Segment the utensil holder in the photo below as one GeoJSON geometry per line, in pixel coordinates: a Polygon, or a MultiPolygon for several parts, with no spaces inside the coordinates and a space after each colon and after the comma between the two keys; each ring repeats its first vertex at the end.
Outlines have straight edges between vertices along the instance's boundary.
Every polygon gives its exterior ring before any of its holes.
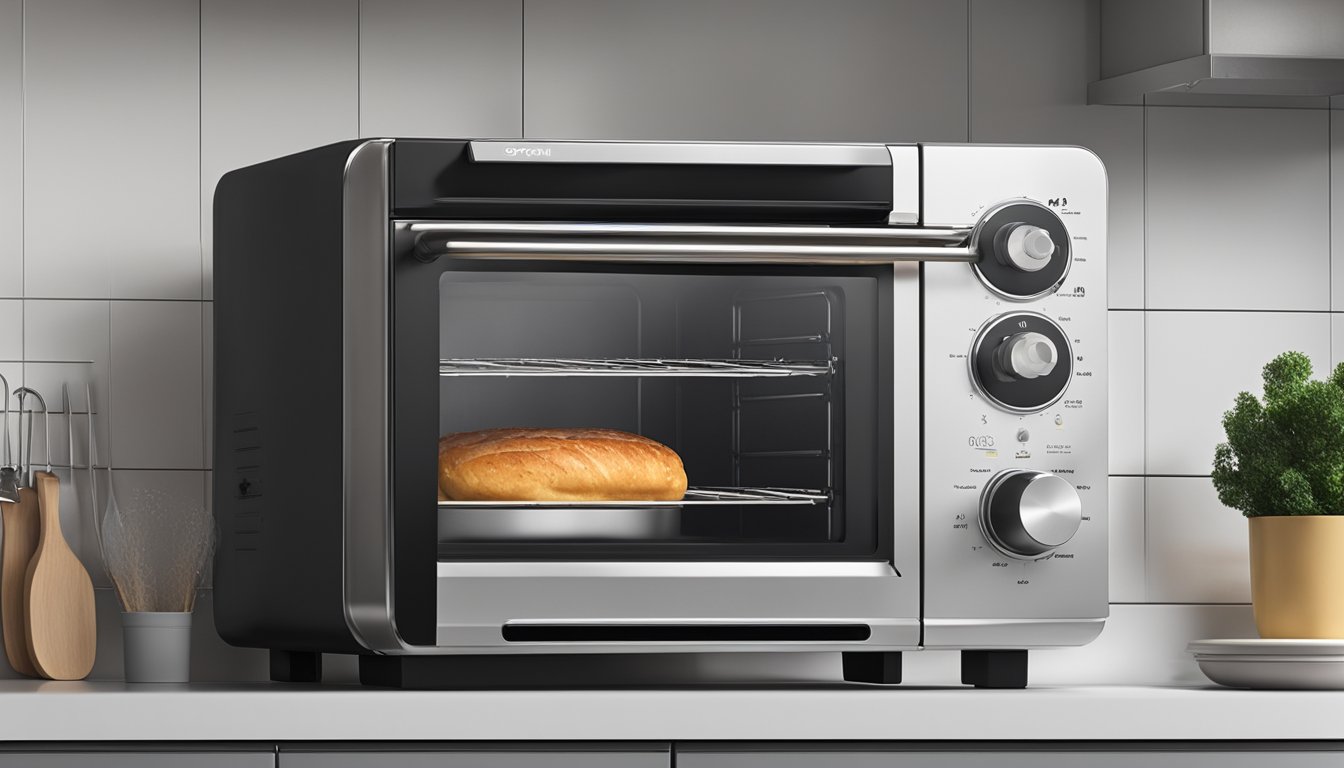
{"type": "Polygon", "coordinates": [[[189,680],[190,657],[190,633],[192,616],[191,612],[123,612],[124,664],[124,676],[127,683],[185,683],[189,680]]]}

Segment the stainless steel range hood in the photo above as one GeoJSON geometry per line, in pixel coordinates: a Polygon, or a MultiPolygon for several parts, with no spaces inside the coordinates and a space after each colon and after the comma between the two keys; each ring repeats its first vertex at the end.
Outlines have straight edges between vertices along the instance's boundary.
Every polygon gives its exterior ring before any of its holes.
{"type": "Polygon", "coordinates": [[[1284,107],[1289,108],[1344,108],[1344,0],[1100,0],[1100,80],[1090,83],[1087,100],[1093,104],[1284,107]]]}

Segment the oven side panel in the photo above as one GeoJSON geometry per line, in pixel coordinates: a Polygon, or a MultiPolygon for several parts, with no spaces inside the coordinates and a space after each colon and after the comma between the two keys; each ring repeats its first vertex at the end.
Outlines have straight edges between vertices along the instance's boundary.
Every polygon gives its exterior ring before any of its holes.
{"type": "Polygon", "coordinates": [[[215,424],[213,503],[219,538],[214,562],[215,622],[220,635],[231,644],[294,651],[354,652],[360,649],[347,627],[342,600],[342,180],[347,157],[358,142],[344,142],[233,171],[220,180],[214,200],[215,424]]]}

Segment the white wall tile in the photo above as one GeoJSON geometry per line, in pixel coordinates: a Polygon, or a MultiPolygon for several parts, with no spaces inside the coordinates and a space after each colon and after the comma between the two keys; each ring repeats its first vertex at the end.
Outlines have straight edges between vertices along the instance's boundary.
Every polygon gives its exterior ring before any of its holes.
{"type": "Polygon", "coordinates": [[[1331,370],[1342,362],[1344,362],[1344,314],[1331,314],[1331,356],[1330,360],[1331,370]]]}
{"type": "Polygon", "coordinates": [[[203,394],[204,466],[208,469],[213,468],[214,412],[214,315],[212,302],[204,302],[202,306],[202,338],[203,394]]]}
{"type": "MultiPolygon", "coordinates": [[[[0,300],[0,328],[5,332],[0,332],[0,374],[9,385],[7,392],[11,393],[25,384],[23,363],[14,362],[23,359],[23,302],[19,300],[0,300]]],[[[14,450],[19,432],[17,418],[10,419],[10,450],[14,450]]],[[[17,400],[8,403],[10,408],[17,409],[17,400]]],[[[3,461],[3,442],[0,442],[0,461],[3,461]]],[[[3,432],[0,432],[0,441],[3,441],[3,432]]],[[[5,392],[0,392],[0,397],[4,396],[5,392]]]]}
{"type": "Polygon", "coordinates": [[[1140,475],[1144,473],[1144,374],[1145,370],[1144,313],[1136,311],[1113,311],[1108,314],[1109,424],[1109,467],[1112,474],[1140,475]]]}
{"type": "Polygon", "coordinates": [[[1224,507],[1219,501],[1211,479],[1202,477],[1149,477],[1146,485],[1147,599],[1154,602],[1187,603],[1250,603],[1247,523],[1241,512],[1224,507]]]}
{"type": "Polygon", "coordinates": [[[0,0],[0,296],[21,296],[23,291],[23,54],[23,0],[0,0]]]}
{"type": "Polygon", "coordinates": [[[290,0],[280,3],[263,0],[204,0],[201,5],[201,169],[200,204],[204,297],[212,296],[212,218],[214,189],[220,177],[232,169],[341,140],[358,137],[358,0],[290,0]]]}
{"type": "Polygon", "coordinates": [[[524,49],[524,132],[529,137],[739,140],[965,141],[967,134],[966,94],[967,80],[967,5],[936,0],[837,0],[822,4],[800,0],[743,0],[731,3],[700,0],[676,3],[627,3],[616,0],[555,0],[527,4],[524,49]]]}
{"type": "MultiPolygon", "coordinates": [[[[108,412],[110,401],[110,302],[102,300],[29,300],[24,301],[23,332],[25,359],[23,378],[26,384],[42,393],[52,410],[60,411],[60,395],[62,382],[68,385],[72,402],[77,412],[87,412],[86,384],[91,390],[97,414],[95,429],[100,445],[99,462],[107,461],[108,412]],[[48,361],[87,361],[83,362],[52,362],[48,361]]],[[[58,422],[53,419],[53,429],[58,429],[58,422]]],[[[87,421],[79,425],[87,430],[87,421]]]]}
{"type": "Polygon", "coordinates": [[[1329,169],[1324,159],[1329,151],[1328,110],[1153,107],[1147,110],[1147,301],[1149,309],[1251,309],[1326,310],[1330,307],[1329,169]],[[1264,222],[1293,222],[1262,234],[1248,225],[1264,222]]]}
{"type": "Polygon", "coordinates": [[[1143,108],[1086,104],[1087,76],[1093,62],[1089,44],[1089,4],[1070,0],[1021,0],[1007,4],[998,0],[971,0],[970,139],[976,142],[1080,145],[1097,152],[1106,166],[1109,185],[1108,253],[1108,305],[1117,308],[1143,308],[1143,108]],[[1023,45],[1022,40],[1050,39],[1051,45],[1023,45]]]}
{"type": "Polygon", "coordinates": [[[1330,184],[1331,292],[1331,309],[1344,312],[1344,115],[1337,115],[1330,109],[1327,113],[1330,124],[1330,143],[1329,156],[1330,184]]]}
{"type": "Polygon", "coordinates": [[[1214,638],[1253,638],[1257,636],[1249,605],[1113,605],[1106,627],[1099,638],[1086,646],[1033,653],[1030,660],[1031,681],[1038,685],[1104,685],[1109,684],[1146,685],[1211,685],[1185,648],[1191,641],[1214,638]]]}
{"type": "Polygon", "coordinates": [[[516,137],[522,135],[522,0],[362,0],[360,7],[360,135],[402,137],[516,137]]]}
{"type": "Polygon", "coordinates": [[[25,295],[42,297],[196,298],[200,296],[199,203],[198,6],[173,0],[46,0],[27,4],[25,23],[26,166],[25,171],[25,295]]]}
{"type": "Polygon", "coordinates": [[[200,302],[139,302],[117,301],[111,304],[111,459],[115,467],[203,469],[202,312],[200,302]]]}
{"type": "Polygon", "coordinates": [[[1324,313],[1212,312],[1146,312],[1146,350],[1146,473],[1151,474],[1206,475],[1211,471],[1214,446],[1225,438],[1220,421],[1239,391],[1262,392],[1262,367],[1280,353],[1289,349],[1302,351],[1312,359],[1318,375],[1324,375],[1330,359],[1330,316],[1324,313]]]}
{"type": "Polygon", "coordinates": [[[1112,477],[1109,481],[1109,537],[1110,601],[1114,603],[1137,603],[1146,601],[1145,568],[1145,477],[1112,477]]]}

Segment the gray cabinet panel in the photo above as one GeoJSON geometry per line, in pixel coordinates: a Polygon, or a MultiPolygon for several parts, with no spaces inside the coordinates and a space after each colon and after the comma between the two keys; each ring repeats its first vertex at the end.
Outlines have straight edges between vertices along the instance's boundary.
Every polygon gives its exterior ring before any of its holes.
{"type": "Polygon", "coordinates": [[[319,752],[281,752],[278,757],[277,768],[669,768],[671,761],[669,751],[629,752],[599,751],[550,751],[540,748],[535,751],[433,751],[345,752],[341,751],[319,752]]]}
{"type": "Polygon", "coordinates": [[[267,752],[243,753],[126,752],[87,753],[31,752],[0,752],[0,768],[275,768],[275,754],[267,752]]]}
{"type": "Polygon", "coordinates": [[[524,46],[524,132],[528,137],[733,140],[965,141],[967,134],[966,93],[967,81],[966,4],[934,0],[692,0],[674,3],[613,0],[551,0],[526,4],[524,46]]]}
{"type": "Polygon", "coordinates": [[[358,51],[358,0],[203,0],[201,7],[201,230],[205,298],[212,297],[212,217],[214,189],[220,177],[227,171],[283,155],[359,136],[358,51]]]}
{"type": "Polygon", "coordinates": [[[904,752],[900,751],[804,752],[791,751],[769,752],[677,752],[677,768],[1075,768],[1082,765],[1091,768],[1263,768],[1266,764],[1280,768],[1334,768],[1340,765],[1342,754],[1337,752],[1242,751],[1230,752],[1172,752],[1150,751],[1086,752],[1081,751],[1039,752],[1009,752],[989,750],[983,752],[904,752]]]}
{"type": "Polygon", "coordinates": [[[360,135],[403,137],[516,137],[522,135],[522,0],[362,0],[360,11],[360,135]]]}
{"type": "Polygon", "coordinates": [[[46,0],[24,4],[25,131],[25,285],[27,297],[195,299],[201,296],[199,204],[199,17],[197,4],[171,0],[46,0]]]}

